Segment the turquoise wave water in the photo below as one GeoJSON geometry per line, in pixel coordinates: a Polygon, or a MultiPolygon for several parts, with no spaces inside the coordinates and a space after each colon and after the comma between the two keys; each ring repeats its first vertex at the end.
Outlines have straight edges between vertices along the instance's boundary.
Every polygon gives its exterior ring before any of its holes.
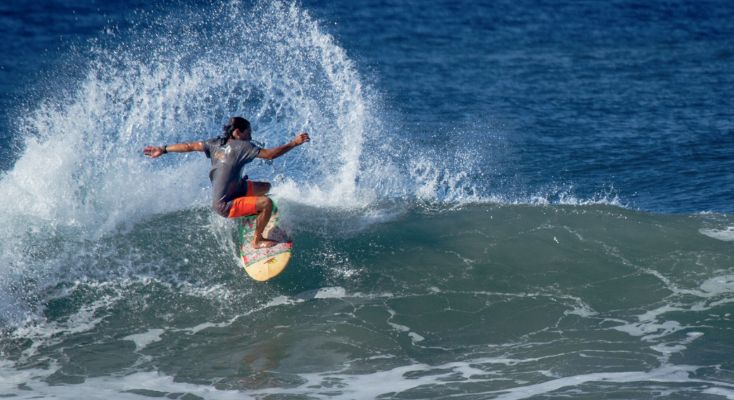
{"type": "Polygon", "coordinates": [[[78,257],[40,295],[41,306],[36,321],[3,331],[2,342],[4,381],[19,384],[6,386],[3,393],[23,397],[28,395],[141,397],[152,396],[222,398],[237,396],[296,398],[526,398],[543,395],[587,398],[608,395],[648,399],[662,392],[681,398],[701,398],[702,393],[732,393],[729,331],[734,310],[734,285],[731,217],[722,215],[663,216],[630,211],[611,206],[532,206],[478,205],[445,210],[408,209],[386,221],[349,232],[364,216],[291,206],[291,223],[302,219],[294,233],[296,248],[293,261],[284,275],[264,285],[247,279],[235,261],[231,225],[222,224],[204,209],[161,215],[124,232],[82,244],[78,257]]]}

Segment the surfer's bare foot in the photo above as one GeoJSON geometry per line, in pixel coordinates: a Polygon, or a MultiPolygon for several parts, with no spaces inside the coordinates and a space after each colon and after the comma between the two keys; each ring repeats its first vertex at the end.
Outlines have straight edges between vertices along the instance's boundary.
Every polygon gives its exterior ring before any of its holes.
{"type": "Polygon", "coordinates": [[[273,240],[261,238],[261,239],[257,240],[253,240],[252,244],[253,248],[258,249],[267,248],[272,247],[278,244],[278,242],[273,240]]]}

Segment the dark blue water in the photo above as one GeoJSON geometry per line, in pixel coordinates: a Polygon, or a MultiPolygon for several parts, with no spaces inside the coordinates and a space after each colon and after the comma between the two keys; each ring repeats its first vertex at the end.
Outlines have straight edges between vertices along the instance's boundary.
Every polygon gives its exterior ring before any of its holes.
{"type": "Polygon", "coordinates": [[[337,22],[332,30],[365,69],[377,77],[379,87],[390,99],[390,105],[398,108],[412,140],[451,141],[454,135],[463,146],[481,146],[502,162],[494,164],[490,191],[516,194],[570,187],[585,199],[608,190],[618,195],[623,203],[649,210],[683,212],[710,210],[731,211],[734,167],[730,155],[734,138],[733,98],[730,94],[734,84],[734,6],[728,2],[658,2],[649,4],[626,1],[594,2],[548,2],[541,1],[451,2],[420,6],[407,2],[377,2],[359,7],[315,6],[318,14],[337,22]]]}
{"type": "Polygon", "coordinates": [[[734,399],[734,366],[731,362],[734,300],[734,3],[725,1],[607,2],[520,1],[228,2],[58,1],[0,3],[0,334],[0,395],[18,398],[227,398],[290,399],[454,398],[468,399],[631,398],[734,399]],[[210,211],[208,160],[199,154],[169,155],[153,161],[142,156],[143,146],[199,140],[218,134],[221,124],[231,115],[244,115],[253,122],[255,139],[273,147],[305,129],[314,139],[271,164],[252,163],[246,173],[270,182],[295,243],[293,261],[279,278],[264,284],[247,279],[234,255],[233,226],[210,211]]]}

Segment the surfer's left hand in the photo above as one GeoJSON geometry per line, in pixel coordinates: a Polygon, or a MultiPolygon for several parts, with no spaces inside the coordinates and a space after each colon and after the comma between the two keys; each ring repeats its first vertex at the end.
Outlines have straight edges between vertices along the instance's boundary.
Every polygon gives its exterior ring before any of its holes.
{"type": "Polygon", "coordinates": [[[153,146],[147,146],[144,150],[144,154],[149,157],[152,158],[156,158],[160,156],[165,153],[163,149],[161,147],[153,146]]]}

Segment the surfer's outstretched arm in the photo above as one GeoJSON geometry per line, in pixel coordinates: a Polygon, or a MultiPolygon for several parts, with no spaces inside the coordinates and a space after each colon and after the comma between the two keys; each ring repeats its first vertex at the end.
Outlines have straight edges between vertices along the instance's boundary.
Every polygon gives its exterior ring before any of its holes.
{"type": "Polygon", "coordinates": [[[261,149],[257,157],[262,159],[271,160],[279,157],[286,153],[292,149],[306,142],[310,141],[309,134],[304,132],[297,135],[295,139],[288,143],[277,147],[266,149],[261,149]]]}
{"type": "Polygon", "coordinates": [[[204,143],[199,141],[200,142],[182,143],[174,144],[170,145],[158,146],[149,146],[145,147],[144,152],[145,155],[152,158],[156,158],[160,156],[169,152],[185,152],[200,151],[204,151],[204,143]]]}

